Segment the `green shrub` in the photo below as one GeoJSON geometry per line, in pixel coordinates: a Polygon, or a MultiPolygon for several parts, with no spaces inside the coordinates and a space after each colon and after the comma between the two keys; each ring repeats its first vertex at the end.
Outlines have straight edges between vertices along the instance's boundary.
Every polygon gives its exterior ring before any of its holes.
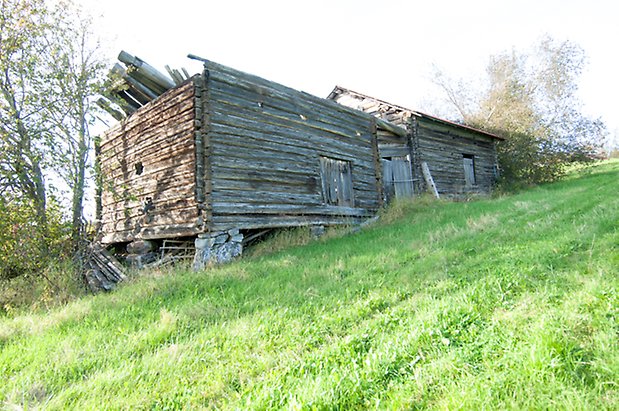
{"type": "MultiPolygon", "coordinates": [[[[50,300],[52,295],[61,294],[66,282],[60,273],[65,271],[58,268],[70,264],[69,226],[63,220],[59,205],[53,201],[48,207],[45,225],[41,224],[41,220],[36,214],[34,207],[28,201],[12,198],[1,198],[0,203],[0,281],[2,288],[0,295],[0,306],[5,307],[1,311],[10,311],[10,307],[27,305],[32,306],[39,299],[50,300]]],[[[66,274],[70,279],[74,278],[73,274],[66,274]]],[[[66,272],[74,273],[74,269],[66,272]]]]}

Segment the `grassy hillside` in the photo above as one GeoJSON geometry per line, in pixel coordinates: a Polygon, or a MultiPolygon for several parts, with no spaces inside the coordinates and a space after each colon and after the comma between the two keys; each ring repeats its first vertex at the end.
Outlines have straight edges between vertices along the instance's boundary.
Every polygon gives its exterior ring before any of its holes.
{"type": "Polygon", "coordinates": [[[199,273],[180,270],[146,275],[108,295],[85,298],[56,311],[0,319],[0,401],[6,408],[87,409],[161,409],[198,408],[233,409],[421,409],[619,409],[619,163],[614,161],[560,183],[537,188],[515,196],[465,203],[421,202],[398,205],[388,212],[382,223],[353,235],[314,242],[199,273]]]}

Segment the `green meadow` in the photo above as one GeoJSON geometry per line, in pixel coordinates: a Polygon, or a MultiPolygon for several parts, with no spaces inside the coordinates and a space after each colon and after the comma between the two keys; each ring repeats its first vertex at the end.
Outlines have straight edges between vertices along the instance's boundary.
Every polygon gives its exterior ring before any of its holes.
{"type": "Polygon", "coordinates": [[[16,313],[0,317],[0,406],[9,409],[132,409],[320,409],[512,409],[619,410],[619,161],[577,171],[561,182],[529,189],[516,194],[462,202],[435,201],[426,198],[393,204],[376,223],[355,231],[335,230],[318,240],[311,240],[306,229],[280,233],[232,264],[197,272],[182,267],[138,273],[112,293],[81,298],[56,309],[16,313]]]}

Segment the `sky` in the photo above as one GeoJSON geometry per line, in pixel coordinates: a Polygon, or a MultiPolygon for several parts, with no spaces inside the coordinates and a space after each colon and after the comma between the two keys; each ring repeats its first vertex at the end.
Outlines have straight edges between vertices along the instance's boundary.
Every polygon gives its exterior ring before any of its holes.
{"type": "Polygon", "coordinates": [[[452,77],[482,78],[490,56],[513,49],[527,50],[546,34],[559,41],[570,40],[581,46],[588,57],[588,64],[581,78],[579,91],[585,113],[603,119],[611,131],[619,130],[616,99],[619,89],[617,42],[619,38],[619,2],[612,0],[489,0],[435,0],[431,1],[375,0],[252,1],[246,0],[160,1],[124,0],[77,0],[95,19],[93,30],[101,37],[104,51],[113,59],[122,49],[141,58],[162,71],[167,64],[175,68],[186,67],[191,74],[200,71],[201,64],[185,58],[190,53],[323,97],[338,85],[413,109],[421,110],[438,106],[444,97],[431,81],[434,65],[452,77]]]}

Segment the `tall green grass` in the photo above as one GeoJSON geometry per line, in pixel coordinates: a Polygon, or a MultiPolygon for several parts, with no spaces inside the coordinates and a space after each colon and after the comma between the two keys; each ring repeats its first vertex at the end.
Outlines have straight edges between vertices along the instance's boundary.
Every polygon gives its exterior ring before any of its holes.
{"type": "Polygon", "coordinates": [[[146,273],[111,294],[85,298],[53,311],[0,318],[0,401],[6,408],[85,409],[537,409],[619,409],[619,279],[619,162],[612,162],[552,185],[542,186],[516,195],[464,203],[424,201],[397,203],[382,216],[382,221],[357,233],[283,249],[273,254],[257,253],[236,263],[199,273],[182,270],[146,273]]]}

